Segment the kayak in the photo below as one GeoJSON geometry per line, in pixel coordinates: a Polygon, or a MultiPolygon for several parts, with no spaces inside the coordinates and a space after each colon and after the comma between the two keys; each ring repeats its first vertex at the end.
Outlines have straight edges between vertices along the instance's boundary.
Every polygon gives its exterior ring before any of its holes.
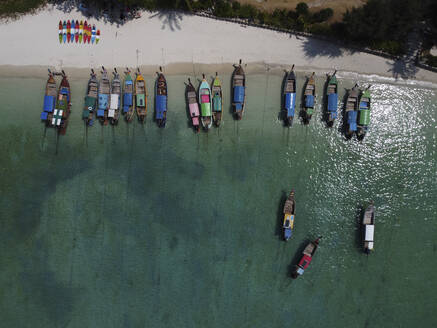
{"type": "Polygon", "coordinates": [[[75,23],[76,27],[75,42],[78,43],[80,28],[80,26],[78,20],[76,20],[76,25],[75,23]]]}
{"type": "Polygon", "coordinates": [[[71,27],[71,41],[73,44],[75,37],[75,22],[76,21],[72,20],[71,27]]]}
{"type": "Polygon", "coordinates": [[[87,32],[88,26],[87,21],[84,22],[83,33],[83,43],[86,43],[87,41],[87,32]]]}
{"type": "Polygon", "coordinates": [[[96,36],[96,28],[94,24],[92,27],[92,34],[91,41],[94,45],[94,43],[96,36]]]}
{"type": "Polygon", "coordinates": [[[59,42],[62,43],[63,35],[63,26],[62,21],[59,21],[59,42]]]}
{"type": "Polygon", "coordinates": [[[91,24],[88,25],[87,36],[87,40],[88,44],[90,43],[91,39],[91,24]]]}
{"type": "Polygon", "coordinates": [[[96,37],[96,43],[97,45],[100,39],[100,30],[97,30],[96,37]]]}
{"type": "Polygon", "coordinates": [[[67,41],[69,44],[71,37],[71,24],[69,19],[67,22],[67,41]]]}
{"type": "Polygon", "coordinates": [[[83,33],[83,21],[80,21],[80,25],[79,36],[79,43],[82,43],[83,33]]]}
{"type": "Polygon", "coordinates": [[[66,22],[64,19],[63,26],[63,42],[66,43],[67,37],[67,27],[66,22]]]}

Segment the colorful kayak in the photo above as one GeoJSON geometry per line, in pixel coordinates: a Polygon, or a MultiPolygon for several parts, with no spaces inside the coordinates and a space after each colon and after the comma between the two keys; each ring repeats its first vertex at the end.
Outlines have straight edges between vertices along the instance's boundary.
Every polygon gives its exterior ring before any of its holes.
{"type": "Polygon", "coordinates": [[[121,98],[121,84],[120,77],[116,69],[114,67],[113,78],[111,85],[110,106],[108,112],[108,117],[112,125],[116,125],[118,123],[119,117],[121,98]]]}
{"type": "Polygon", "coordinates": [[[235,115],[237,120],[241,120],[244,112],[245,106],[245,73],[241,65],[241,58],[239,64],[239,66],[235,65],[235,67],[232,78],[232,86],[233,94],[232,103],[234,110],[235,115]]]}
{"type": "Polygon", "coordinates": [[[294,229],[295,209],[295,207],[294,190],[292,190],[289,195],[284,205],[283,211],[284,215],[283,222],[284,238],[286,241],[291,238],[292,234],[292,230],[294,229]]]}
{"type": "Polygon", "coordinates": [[[83,35],[83,21],[80,21],[79,37],[79,43],[82,43],[83,35]]]}
{"type": "Polygon", "coordinates": [[[193,127],[195,131],[195,132],[199,132],[200,123],[199,120],[200,113],[198,104],[196,91],[189,77],[188,82],[186,86],[186,97],[188,105],[189,112],[193,127]]]}
{"type": "Polygon", "coordinates": [[[286,74],[284,84],[283,90],[284,104],[284,121],[287,126],[292,126],[293,121],[295,114],[296,92],[296,77],[294,71],[294,64],[290,71],[286,74]]]}
{"type": "Polygon", "coordinates": [[[160,66],[160,72],[157,73],[158,75],[156,82],[155,106],[155,119],[159,127],[165,127],[166,121],[167,105],[168,101],[167,92],[167,83],[165,78],[162,72],[162,68],[160,66]]]}
{"type": "Polygon", "coordinates": [[[98,44],[100,39],[100,30],[97,30],[96,35],[96,44],[98,44]]]}
{"type": "Polygon", "coordinates": [[[90,78],[88,82],[87,93],[85,99],[84,107],[83,111],[82,118],[84,121],[86,126],[92,126],[93,124],[93,120],[94,112],[96,108],[96,104],[98,95],[98,81],[93,69],[91,71],[90,78]]]}
{"type": "Polygon", "coordinates": [[[108,111],[110,103],[110,81],[106,70],[102,65],[101,77],[99,85],[98,98],[98,102],[97,117],[102,125],[108,125],[108,111]]]}
{"type": "Polygon", "coordinates": [[[365,211],[363,218],[364,238],[364,250],[366,254],[370,254],[370,252],[374,250],[374,238],[375,216],[375,209],[372,201],[370,205],[369,205],[365,211]]]}
{"type": "Polygon", "coordinates": [[[127,122],[131,122],[133,118],[134,114],[133,99],[133,81],[131,76],[130,74],[131,72],[128,68],[125,74],[123,92],[123,115],[125,115],[125,118],[127,122]]]}
{"type": "Polygon", "coordinates": [[[336,71],[330,76],[328,76],[328,82],[326,91],[327,99],[327,122],[328,126],[332,126],[334,122],[334,121],[337,117],[338,97],[338,84],[336,76],[336,71]]]}
{"type": "Polygon", "coordinates": [[[305,248],[303,252],[303,255],[299,263],[295,268],[292,274],[292,278],[295,279],[299,276],[303,274],[308,267],[311,262],[314,255],[318,247],[319,242],[322,237],[318,237],[315,241],[310,242],[305,248]]]}
{"type": "Polygon", "coordinates": [[[55,107],[55,103],[57,96],[57,91],[56,82],[53,75],[49,69],[49,76],[46,85],[46,87],[44,99],[43,110],[40,116],[41,120],[45,122],[46,126],[51,126],[52,124],[52,120],[53,114],[55,107]]]}
{"type": "Polygon", "coordinates": [[[346,125],[347,129],[346,131],[346,135],[349,139],[357,130],[357,125],[358,105],[359,93],[358,84],[356,84],[350,91],[349,89],[345,107],[346,125]]]}
{"type": "Polygon", "coordinates": [[[91,24],[89,24],[87,28],[87,43],[90,44],[91,40],[91,33],[92,35],[91,30],[91,24]]]}
{"type": "Polygon", "coordinates": [[[368,130],[368,128],[370,121],[371,98],[370,89],[369,91],[370,86],[369,85],[361,94],[359,104],[358,120],[357,133],[358,139],[361,140],[364,138],[368,130]]]}
{"type": "Polygon", "coordinates": [[[64,71],[62,71],[63,78],[60,85],[57,98],[56,107],[54,110],[52,118],[52,125],[56,127],[60,135],[65,135],[68,123],[70,112],[71,102],[70,104],[71,99],[71,95],[70,86],[66,75],[64,71]]]}
{"type": "Polygon", "coordinates": [[[78,43],[79,39],[80,27],[78,20],[76,20],[76,25],[75,23],[76,27],[75,40],[76,43],[78,43]]]}
{"type": "Polygon", "coordinates": [[[308,124],[314,112],[315,102],[315,73],[313,72],[312,74],[307,80],[304,93],[304,121],[307,125],[308,124]]]}
{"type": "Polygon", "coordinates": [[[63,26],[62,21],[59,21],[59,42],[62,43],[63,35],[63,26]]]}
{"type": "Polygon", "coordinates": [[[66,43],[67,39],[67,24],[65,20],[64,19],[63,26],[63,42],[66,43]]]}
{"type": "Polygon", "coordinates": [[[71,24],[69,19],[67,22],[67,41],[69,44],[71,37],[71,24]]]}
{"type": "Polygon", "coordinates": [[[213,81],[212,88],[212,112],[214,124],[218,127],[220,125],[222,116],[223,104],[223,99],[221,82],[218,76],[217,72],[216,71],[216,75],[213,81]]]}
{"type": "Polygon", "coordinates": [[[83,33],[83,43],[86,43],[87,41],[87,34],[88,26],[87,21],[84,22],[83,33]]]}
{"type": "Polygon", "coordinates": [[[147,112],[147,93],[145,81],[138,67],[137,72],[137,76],[135,82],[135,90],[136,110],[139,121],[143,123],[145,119],[147,112]]]}
{"type": "Polygon", "coordinates": [[[94,44],[96,37],[96,29],[94,24],[92,27],[92,30],[91,43],[94,44]]]}
{"type": "Polygon", "coordinates": [[[205,80],[205,76],[203,73],[203,78],[200,85],[199,90],[199,100],[201,117],[201,121],[203,128],[207,131],[212,125],[212,121],[211,98],[211,90],[209,85],[206,79],[205,80]]]}
{"type": "Polygon", "coordinates": [[[76,31],[75,26],[75,22],[76,21],[72,20],[71,25],[71,42],[73,43],[75,39],[75,33],[76,31]]]}

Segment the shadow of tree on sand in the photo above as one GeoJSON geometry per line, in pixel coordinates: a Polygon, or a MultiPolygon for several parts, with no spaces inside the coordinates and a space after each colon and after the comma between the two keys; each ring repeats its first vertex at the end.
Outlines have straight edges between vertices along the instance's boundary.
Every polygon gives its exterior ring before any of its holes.
{"type": "Polygon", "coordinates": [[[393,66],[386,72],[391,72],[392,76],[396,79],[402,78],[403,79],[414,78],[417,72],[418,72],[418,68],[415,65],[414,60],[411,59],[407,57],[403,57],[393,62],[392,61],[388,61],[386,62],[387,64],[393,66]]]}
{"type": "Polygon", "coordinates": [[[181,26],[180,23],[181,23],[183,19],[183,15],[181,12],[171,11],[160,11],[150,16],[149,19],[153,18],[158,17],[162,23],[162,25],[161,29],[164,30],[167,26],[171,31],[180,30],[181,30],[181,26]]]}
{"type": "MultiPolygon", "coordinates": [[[[330,58],[339,57],[344,54],[344,50],[337,44],[321,40],[310,38],[305,38],[303,46],[303,50],[306,57],[310,57],[312,58],[318,56],[325,56],[330,58]]],[[[349,48],[346,52],[350,52],[349,48]]]]}

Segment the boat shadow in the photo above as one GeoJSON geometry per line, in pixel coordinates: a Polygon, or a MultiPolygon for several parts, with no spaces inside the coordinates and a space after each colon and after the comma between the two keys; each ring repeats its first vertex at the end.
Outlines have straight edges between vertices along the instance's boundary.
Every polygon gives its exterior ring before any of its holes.
{"type": "Polygon", "coordinates": [[[302,257],[303,252],[306,246],[310,243],[311,239],[310,238],[306,238],[305,240],[300,243],[287,269],[287,276],[289,276],[293,278],[297,278],[296,277],[294,274],[295,268],[298,264],[300,260],[302,257]]]}
{"type": "Polygon", "coordinates": [[[283,220],[284,216],[283,211],[284,205],[288,197],[288,195],[286,191],[282,191],[281,194],[280,200],[277,208],[276,223],[275,230],[275,234],[278,238],[278,239],[282,241],[284,240],[283,233],[283,220]]]}
{"type": "Polygon", "coordinates": [[[284,71],[284,76],[282,80],[281,88],[280,89],[280,110],[278,114],[278,118],[281,122],[282,120],[282,125],[285,127],[289,127],[287,123],[287,113],[285,110],[285,99],[284,92],[286,85],[288,74],[288,73],[285,69],[284,71]]]}
{"type": "Polygon", "coordinates": [[[330,78],[329,74],[326,74],[326,79],[323,87],[322,102],[322,107],[321,105],[322,110],[321,121],[325,123],[327,127],[332,127],[334,122],[330,122],[329,120],[328,103],[327,94],[327,90],[330,78]]]}
{"type": "Polygon", "coordinates": [[[300,106],[299,117],[301,121],[302,124],[307,125],[308,125],[310,121],[307,116],[305,109],[305,90],[309,80],[307,76],[306,79],[306,81],[303,86],[301,93],[301,96],[300,101],[301,99],[300,106]]]}
{"type": "Polygon", "coordinates": [[[362,205],[358,204],[356,207],[355,212],[354,223],[355,221],[355,246],[358,252],[362,253],[363,249],[364,237],[362,231],[362,227],[361,223],[364,215],[365,209],[362,205]]]}
{"type": "Polygon", "coordinates": [[[343,105],[341,108],[341,116],[342,114],[341,124],[339,124],[338,131],[340,134],[344,136],[346,140],[350,140],[352,137],[352,135],[348,135],[346,131],[347,131],[347,117],[346,112],[347,100],[350,90],[351,89],[345,89],[345,91],[344,95],[342,99],[343,105]]]}

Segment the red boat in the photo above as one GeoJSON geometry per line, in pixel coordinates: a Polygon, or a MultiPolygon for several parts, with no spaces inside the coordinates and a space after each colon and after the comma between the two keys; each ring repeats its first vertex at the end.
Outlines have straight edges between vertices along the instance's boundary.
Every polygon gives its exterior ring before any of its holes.
{"type": "Polygon", "coordinates": [[[78,43],[79,37],[79,22],[77,19],[75,24],[76,26],[75,41],[77,43],[78,43]]]}
{"type": "Polygon", "coordinates": [[[69,19],[67,22],[67,42],[70,42],[71,36],[71,24],[69,19]]]}
{"type": "Polygon", "coordinates": [[[295,279],[304,273],[304,272],[308,267],[312,260],[312,258],[314,254],[317,249],[319,242],[319,240],[323,237],[319,237],[314,241],[310,242],[305,248],[303,252],[303,256],[296,267],[292,274],[292,278],[295,279]]]}
{"type": "Polygon", "coordinates": [[[84,22],[83,33],[83,43],[86,43],[87,41],[87,32],[88,26],[87,21],[84,22]]]}

